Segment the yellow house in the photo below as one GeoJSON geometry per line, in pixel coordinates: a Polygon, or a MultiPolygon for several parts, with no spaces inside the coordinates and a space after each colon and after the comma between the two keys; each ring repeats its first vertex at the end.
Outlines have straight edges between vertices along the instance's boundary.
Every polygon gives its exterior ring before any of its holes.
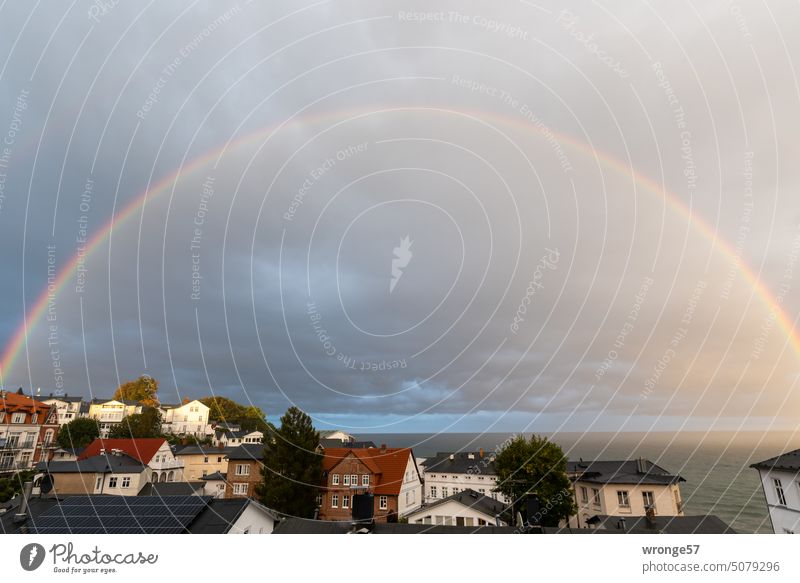
{"type": "Polygon", "coordinates": [[[129,415],[142,413],[142,406],[139,402],[124,400],[105,400],[95,399],[90,402],[89,408],[88,417],[98,420],[100,425],[100,437],[103,438],[107,437],[112,427],[120,422],[129,415]]]}
{"type": "Polygon", "coordinates": [[[567,471],[574,485],[574,495],[578,510],[577,514],[569,519],[569,527],[585,528],[590,525],[589,520],[596,516],[644,516],[648,514],[666,516],[683,516],[683,503],[680,491],[679,483],[685,480],[678,475],[671,474],[666,470],[648,460],[641,458],[635,460],[617,461],[568,462],[567,471]]]}
{"type": "Polygon", "coordinates": [[[227,472],[228,464],[228,456],[236,447],[223,447],[192,445],[188,445],[175,450],[175,457],[183,462],[184,470],[184,479],[188,481],[194,481],[213,474],[217,472],[223,473],[227,472]]]}

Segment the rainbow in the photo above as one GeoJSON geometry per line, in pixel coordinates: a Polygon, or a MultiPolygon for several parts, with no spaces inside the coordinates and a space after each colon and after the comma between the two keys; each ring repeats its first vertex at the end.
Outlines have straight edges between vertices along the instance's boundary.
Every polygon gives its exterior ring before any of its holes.
{"type": "MultiPolygon", "coordinates": [[[[789,341],[796,355],[800,358],[800,336],[793,321],[757,274],[737,253],[731,244],[719,236],[716,230],[677,196],[665,189],[653,179],[636,171],[611,155],[600,152],[571,136],[549,130],[551,134],[581,153],[599,160],[622,176],[630,176],[652,193],[662,196],[673,210],[680,215],[730,261],[737,264],[741,274],[771,314],[789,341]]],[[[261,128],[199,156],[148,187],[99,229],[85,245],[84,260],[88,259],[111,235],[115,227],[121,226],[138,212],[149,198],[156,197],[174,187],[183,176],[191,174],[225,152],[229,147],[235,149],[258,140],[268,139],[287,124],[311,124],[342,117],[346,112],[339,112],[302,117],[294,116],[276,125],[261,128]]],[[[49,294],[59,294],[76,271],[80,258],[77,253],[63,266],[51,286],[46,286],[27,313],[5,347],[0,360],[0,386],[24,350],[27,355],[27,334],[43,317],[47,309],[49,294]]],[[[429,107],[398,107],[393,109],[369,110],[353,110],[361,117],[377,112],[416,111],[446,113],[496,121],[503,124],[532,131],[542,131],[533,125],[507,116],[481,111],[460,110],[429,107]]]]}

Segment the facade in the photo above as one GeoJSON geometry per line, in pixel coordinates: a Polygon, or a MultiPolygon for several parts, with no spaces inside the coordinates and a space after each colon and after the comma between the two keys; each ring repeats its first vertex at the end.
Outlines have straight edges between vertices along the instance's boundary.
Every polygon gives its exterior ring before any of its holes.
{"type": "Polygon", "coordinates": [[[88,417],[98,420],[100,427],[100,437],[104,438],[108,436],[111,428],[120,423],[123,419],[129,415],[142,413],[142,405],[138,402],[123,400],[106,400],[96,399],[89,403],[89,408],[88,417]]]}
{"type": "Polygon", "coordinates": [[[767,507],[774,533],[779,534],[800,534],[800,449],[798,449],[752,465],[751,467],[758,470],[767,507]]]}
{"type": "Polygon", "coordinates": [[[23,394],[0,391],[0,473],[8,473],[32,468],[35,463],[49,460],[57,444],[56,439],[58,431],[57,411],[54,406],[45,404],[23,394]]]}
{"type": "Polygon", "coordinates": [[[113,453],[97,455],[72,461],[55,461],[39,464],[36,468],[50,475],[52,482],[52,493],[59,495],[85,495],[90,494],[124,496],[136,496],[148,482],[149,471],[146,465],[141,461],[115,449],[113,453]]]}
{"type": "Polygon", "coordinates": [[[407,514],[408,522],[412,524],[420,524],[454,526],[505,526],[506,524],[501,518],[506,510],[506,506],[497,500],[470,489],[465,489],[444,499],[440,499],[425,505],[407,514]]]}
{"type": "Polygon", "coordinates": [[[175,456],[168,442],[162,438],[112,439],[105,439],[99,438],[94,441],[81,452],[78,461],[95,456],[112,456],[121,452],[137,460],[147,467],[149,481],[154,483],[165,482],[184,481],[183,462],[175,456]]]}
{"type": "Polygon", "coordinates": [[[569,527],[585,528],[590,524],[589,520],[598,515],[642,517],[650,513],[654,516],[683,516],[683,504],[679,485],[684,479],[677,475],[671,474],[666,470],[647,460],[640,458],[636,460],[617,461],[569,462],[567,471],[574,485],[573,495],[578,507],[578,513],[569,519],[569,527]]]}
{"type": "Polygon", "coordinates": [[[74,420],[81,416],[83,401],[83,397],[71,397],[67,395],[59,396],[55,396],[51,395],[45,398],[37,398],[43,403],[47,405],[53,405],[57,408],[58,421],[58,425],[61,426],[74,420]]]}
{"type": "Polygon", "coordinates": [[[355,442],[356,440],[355,436],[352,435],[340,430],[321,430],[317,433],[319,433],[321,442],[323,440],[337,441],[340,445],[355,442]]]}
{"type": "Polygon", "coordinates": [[[256,498],[256,487],[262,480],[261,468],[263,464],[263,446],[259,444],[246,444],[234,448],[228,456],[227,477],[227,482],[225,490],[225,498],[249,497],[256,498]]]}
{"type": "Polygon", "coordinates": [[[425,503],[432,503],[468,489],[497,500],[505,505],[509,502],[503,494],[494,491],[497,481],[494,465],[495,458],[494,454],[486,455],[482,449],[477,452],[439,453],[434,457],[423,460],[420,465],[425,485],[425,503]]]}
{"type": "Polygon", "coordinates": [[[162,405],[159,407],[162,417],[162,430],[166,433],[170,433],[176,435],[191,435],[202,439],[207,434],[207,430],[209,419],[210,408],[196,399],[187,403],[176,405],[162,405]]]}
{"type": "Polygon", "coordinates": [[[356,494],[374,494],[373,517],[378,522],[394,521],[418,508],[422,503],[422,480],[412,450],[408,448],[332,448],[324,450],[323,467],[323,483],[319,498],[319,519],[341,521],[350,520],[352,515],[352,496],[356,494]]]}
{"type": "Polygon", "coordinates": [[[236,448],[230,447],[217,447],[209,446],[189,445],[175,450],[175,454],[176,458],[182,461],[184,469],[184,478],[187,480],[199,480],[206,476],[220,472],[225,473],[228,469],[228,456],[236,448]]]}

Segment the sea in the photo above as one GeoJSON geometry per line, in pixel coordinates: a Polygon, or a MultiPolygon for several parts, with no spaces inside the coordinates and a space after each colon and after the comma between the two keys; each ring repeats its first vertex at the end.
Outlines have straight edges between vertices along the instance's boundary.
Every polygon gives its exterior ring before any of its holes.
{"type": "MultiPolygon", "coordinates": [[[[617,460],[644,457],[673,473],[677,473],[686,480],[680,484],[686,515],[715,514],[740,533],[772,533],[758,472],[749,465],[800,447],[800,430],[793,432],[691,432],[671,433],[663,432],[633,433],[629,432],[607,433],[603,432],[542,434],[559,445],[570,460],[617,460]]],[[[412,447],[417,458],[431,457],[438,452],[476,451],[495,452],[517,433],[444,433],[428,434],[416,433],[366,434],[359,433],[357,438],[394,447],[412,447]]]]}

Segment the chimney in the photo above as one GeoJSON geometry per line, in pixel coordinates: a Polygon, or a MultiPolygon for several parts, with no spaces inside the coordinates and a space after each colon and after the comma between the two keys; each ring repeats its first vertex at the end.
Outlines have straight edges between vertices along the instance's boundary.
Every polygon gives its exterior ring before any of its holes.
{"type": "Polygon", "coordinates": [[[449,458],[452,462],[454,459],[454,454],[450,454],[449,458]]]}
{"type": "Polygon", "coordinates": [[[479,448],[479,452],[480,458],[483,458],[485,453],[483,448],[479,448]]]}
{"type": "Polygon", "coordinates": [[[646,466],[646,461],[644,458],[640,457],[636,459],[637,469],[637,473],[642,474],[643,474],[647,473],[646,466]]]}
{"type": "Polygon", "coordinates": [[[22,493],[22,498],[17,512],[13,518],[13,524],[23,524],[27,519],[27,510],[29,501],[32,493],[33,485],[33,481],[26,481],[23,486],[22,493]]]}
{"type": "Polygon", "coordinates": [[[470,460],[474,460],[475,458],[474,454],[473,453],[469,453],[468,452],[467,457],[470,460]]]}
{"type": "Polygon", "coordinates": [[[619,521],[618,522],[618,529],[622,531],[626,531],[626,522],[625,517],[620,517],[619,521]]]}
{"type": "Polygon", "coordinates": [[[382,443],[380,447],[381,451],[384,452],[386,451],[387,447],[388,446],[384,443],[382,443]]]}

